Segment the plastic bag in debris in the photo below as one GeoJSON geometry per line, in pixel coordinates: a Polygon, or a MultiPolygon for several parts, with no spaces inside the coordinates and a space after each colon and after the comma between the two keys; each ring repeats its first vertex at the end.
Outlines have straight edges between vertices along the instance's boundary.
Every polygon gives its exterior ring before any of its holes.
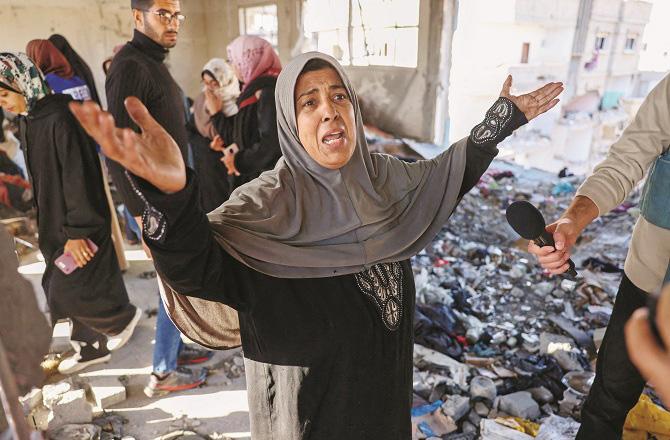
{"type": "Polygon", "coordinates": [[[552,195],[557,196],[568,194],[575,192],[575,188],[573,184],[567,181],[561,181],[555,185],[552,190],[552,195]]]}
{"type": "Polygon", "coordinates": [[[516,430],[500,424],[491,419],[482,419],[480,422],[480,430],[481,440],[532,440],[534,437],[516,430]]]}
{"type": "Polygon", "coordinates": [[[658,438],[662,436],[666,436],[670,437],[670,413],[651,401],[648,395],[642,395],[636,405],[628,414],[624,427],[626,431],[633,431],[627,435],[632,435],[635,431],[652,434],[658,438]]]}
{"type": "Polygon", "coordinates": [[[535,440],[573,440],[576,436],[580,426],[580,424],[572,419],[553,415],[543,420],[535,440]]]}
{"type": "Polygon", "coordinates": [[[411,412],[412,428],[412,439],[422,439],[432,437],[438,437],[456,431],[457,427],[454,421],[443,413],[441,409],[442,401],[438,400],[430,404],[412,408],[411,412]]]}
{"type": "Polygon", "coordinates": [[[503,425],[534,437],[539,433],[540,425],[525,419],[517,417],[498,417],[494,419],[496,423],[503,425]]]}

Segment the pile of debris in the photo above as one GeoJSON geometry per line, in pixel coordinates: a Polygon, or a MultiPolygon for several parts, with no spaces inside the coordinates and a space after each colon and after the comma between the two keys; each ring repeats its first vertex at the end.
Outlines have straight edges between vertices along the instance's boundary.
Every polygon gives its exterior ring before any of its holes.
{"type": "MultiPolygon", "coordinates": [[[[125,426],[129,421],[113,411],[114,406],[126,400],[130,379],[126,376],[117,376],[82,374],[69,377],[65,379],[36,388],[20,399],[27,417],[28,424],[33,430],[46,432],[50,439],[57,440],[73,439],[86,440],[133,440],[125,426]]],[[[179,438],[228,440],[227,436],[218,433],[206,434],[198,432],[201,421],[183,416],[176,417],[170,426],[169,432],[158,437],[165,440],[179,438]]],[[[207,375],[224,375],[223,385],[228,386],[234,380],[245,375],[243,353],[239,350],[207,367],[207,375]]],[[[53,369],[57,368],[59,355],[52,362],[53,369]]],[[[59,376],[54,373],[51,377],[56,380],[59,376]]]]}
{"type": "Polygon", "coordinates": [[[33,429],[48,432],[49,438],[55,440],[76,439],[119,439],[132,440],[132,437],[124,436],[123,426],[127,421],[119,415],[106,413],[105,409],[126,399],[126,388],[119,378],[106,376],[86,379],[75,376],[56,383],[46,385],[41,389],[35,388],[27,395],[22,398],[22,403],[28,415],[28,421],[33,429]]]}
{"type": "Polygon", "coordinates": [[[572,439],[578,429],[580,409],[593,381],[595,356],[611,313],[627,250],[629,237],[638,214],[636,194],[627,202],[586,229],[573,255],[579,274],[576,279],[547,276],[526,249],[526,245],[505,221],[505,209],[514,200],[528,200],[541,210],[548,222],[555,220],[567,207],[579,182],[575,176],[561,178],[538,170],[525,170],[511,164],[496,162],[477,187],[465,196],[457,210],[430,247],[413,259],[418,302],[415,310],[414,403],[412,414],[414,438],[473,439],[572,439]]]}

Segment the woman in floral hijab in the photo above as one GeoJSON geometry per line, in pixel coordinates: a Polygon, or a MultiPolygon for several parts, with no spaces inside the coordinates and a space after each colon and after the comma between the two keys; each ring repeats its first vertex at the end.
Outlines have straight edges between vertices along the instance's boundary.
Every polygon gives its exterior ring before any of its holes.
{"type": "Polygon", "coordinates": [[[110,350],[118,348],[128,340],[141,314],[129,301],[112,242],[110,213],[103,187],[101,168],[94,142],[86,134],[69,111],[68,105],[73,99],[68,95],[51,93],[40,71],[25,54],[0,53],[0,106],[21,115],[19,132],[37,207],[39,247],[44,257],[46,268],[42,281],[47,298],[52,322],[68,318],[71,322],[71,340],[76,354],[63,360],[59,366],[59,373],[68,374],[110,359],[110,350]],[[67,274],[57,263],[58,257],[68,253],[76,264],[75,270],[67,274]]]}

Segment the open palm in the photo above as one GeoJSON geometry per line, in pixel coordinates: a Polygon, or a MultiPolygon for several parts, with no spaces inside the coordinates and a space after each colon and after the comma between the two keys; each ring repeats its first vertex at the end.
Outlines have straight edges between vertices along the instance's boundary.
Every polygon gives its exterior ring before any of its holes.
{"type": "Polygon", "coordinates": [[[550,82],[534,91],[523,95],[517,96],[511,95],[510,91],[512,86],[512,76],[508,75],[502,89],[500,96],[510,99],[524,114],[529,121],[553,108],[559,101],[558,96],[563,92],[564,88],[563,83],[559,82],[550,82]]]}
{"type": "Polygon", "coordinates": [[[107,157],[117,162],[134,174],[146,180],[165,193],[174,193],[184,188],[186,183],[185,165],[179,148],[174,140],[163,127],[159,125],[138,98],[130,97],[124,102],[129,115],[141,130],[141,135],[127,128],[121,129],[116,127],[114,119],[111,114],[102,110],[99,106],[91,101],[82,103],[74,102],[70,103],[70,109],[86,131],[101,147],[107,157]]]}

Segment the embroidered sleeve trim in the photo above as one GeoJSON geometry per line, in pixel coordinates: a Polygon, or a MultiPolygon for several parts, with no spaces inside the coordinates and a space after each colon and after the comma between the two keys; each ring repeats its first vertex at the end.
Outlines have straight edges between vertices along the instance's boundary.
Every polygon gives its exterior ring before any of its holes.
{"type": "Polygon", "coordinates": [[[162,242],[165,237],[167,229],[167,220],[165,215],[152,206],[137,186],[136,182],[127,170],[125,170],[125,175],[130,183],[134,193],[141,199],[144,204],[144,209],[142,215],[142,231],[144,236],[149,239],[156,242],[162,242]]]}
{"type": "Polygon", "coordinates": [[[471,132],[471,140],[476,144],[480,145],[494,141],[498,139],[512,119],[514,109],[514,105],[508,98],[500,97],[487,112],[484,121],[474,127],[471,132]]]}

